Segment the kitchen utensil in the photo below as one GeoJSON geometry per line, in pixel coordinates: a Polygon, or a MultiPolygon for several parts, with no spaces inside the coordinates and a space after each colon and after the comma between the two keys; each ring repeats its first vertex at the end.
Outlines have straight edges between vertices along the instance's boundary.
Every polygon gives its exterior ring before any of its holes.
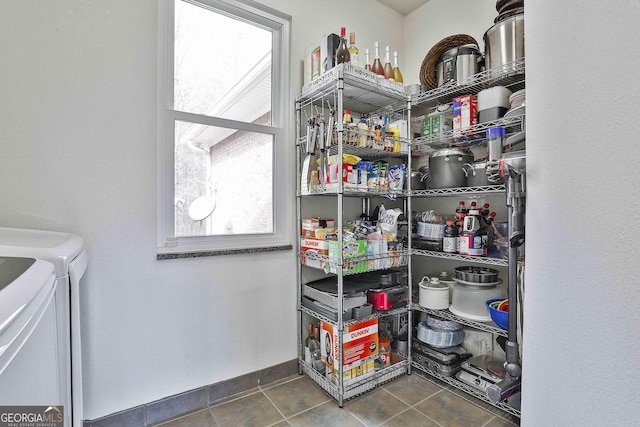
{"type": "Polygon", "coordinates": [[[307,138],[305,152],[306,156],[303,162],[301,174],[301,189],[308,191],[309,189],[309,180],[311,176],[311,170],[314,166],[315,162],[314,158],[318,128],[316,121],[317,116],[313,115],[307,122],[307,138]]]}
{"type": "Polygon", "coordinates": [[[463,34],[458,34],[446,37],[434,45],[428,52],[421,65],[420,72],[420,83],[428,89],[434,89],[439,86],[436,74],[436,65],[443,53],[452,48],[469,44],[473,44],[478,46],[476,39],[469,35],[463,34]]]}
{"type": "Polygon", "coordinates": [[[433,329],[438,330],[446,330],[453,331],[457,330],[462,329],[462,325],[458,322],[450,320],[446,320],[442,319],[432,316],[428,316],[426,320],[427,324],[433,329]]]}
{"type": "Polygon", "coordinates": [[[426,322],[420,322],[417,327],[416,338],[424,343],[425,343],[437,348],[456,346],[462,343],[464,337],[464,333],[462,329],[454,331],[435,330],[429,327],[426,322]]]}
{"type": "Polygon", "coordinates": [[[427,177],[424,173],[417,171],[412,171],[410,175],[411,181],[411,189],[414,190],[419,190],[426,189],[427,185],[427,177]]]}
{"type": "Polygon", "coordinates": [[[474,75],[481,71],[481,66],[480,62],[482,55],[476,44],[467,44],[462,46],[452,48],[443,53],[440,57],[436,68],[438,87],[451,82],[462,82],[469,77],[474,75]]]}
{"type": "Polygon", "coordinates": [[[425,275],[419,283],[419,304],[424,307],[437,310],[449,308],[449,288],[447,284],[442,284],[437,277],[431,278],[425,275]]]}
{"type": "Polygon", "coordinates": [[[485,303],[487,300],[502,297],[502,291],[496,286],[474,286],[467,284],[463,284],[457,280],[454,289],[452,303],[449,309],[451,312],[465,319],[482,322],[488,322],[492,320],[490,315],[487,310],[485,303]]]}
{"type": "Polygon", "coordinates": [[[461,370],[461,362],[471,357],[471,353],[466,353],[464,349],[460,346],[456,346],[439,349],[423,344],[418,341],[414,341],[414,345],[412,351],[412,356],[413,360],[427,370],[435,372],[446,377],[451,377],[461,370]],[[453,359],[445,362],[441,359],[454,356],[453,359]]]}
{"type": "Polygon", "coordinates": [[[486,391],[490,386],[495,384],[502,380],[505,375],[504,360],[494,358],[487,355],[483,355],[473,357],[461,363],[461,369],[456,375],[459,380],[479,390],[486,391]]]}
{"type": "MultiPolygon", "coordinates": [[[[335,115],[336,111],[329,104],[329,119],[326,128],[326,137],[321,131],[320,135],[321,155],[321,168],[320,175],[321,183],[326,183],[325,176],[328,164],[329,148],[330,150],[332,136],[333,134],[333,129],[335,121],[335,115]]],[[[322,123],[324,126],[324,117],[322,123]]]]}
{"type": "Polygon", "coordinates": [[[509,98],[510,108],[514,108],[521,105],[525,103],[526,99],[526,89],[522,89],[520,90],[515,92],[510,95],[509,98]]]}
{"type": "Polygon", "coordinates": [[[438,150],[431,155],[429,161],[429,175],[428,184],[431,189],[466,187],[467,183],[467,179],[464,170],[464,165],[473,162],[473,155],[471,152],[462,150],[457,148],[447,148],[438,150]]]}
{"type": "Polygon", "coordinates": [[[502,311],[497,308],[492,307],[490,303],[497,302],[501,302],[505,300],[501,298],[494,299],[486,300],[485,304],[489,312],[491,318],[501,329],[508,330],[508,311],[502,311]]]}
{"type": "Polygon", "coordinates": [[[468,282],[479,283],[477,284],[486,283],[494,283],[498,281],[498,270],[491,268],[487,267],[473,266],[461,266],[455,268],[455,278],[461,280],[468,282]]]}
{"type": "Polygon", "coordinates": [[[494,69],[504,66],[525,56],[524,31],[524,12],[507,18],[498,22],[486,31],[483,37],[485,45],[485,65],[487,69],[494,69]]]}
{"type": "Polygon", "coordinates": [[[496,120],[504,116],[511,106],[509,98],[512,93],[507,87],[496,86],[480,91],[477,96],[478,100],[478,123],[484,123],[490,121],[496,120]]]}
{"type": "Polygon", "coordinates": [[[483,186],[496,185],[496,183],[489,183],[486,172],[486,160],[481,160],[475,162],[471,164],[465,164],[464,171],[466,176],[467,182],[467,187],[479,187],[483,186]]]}

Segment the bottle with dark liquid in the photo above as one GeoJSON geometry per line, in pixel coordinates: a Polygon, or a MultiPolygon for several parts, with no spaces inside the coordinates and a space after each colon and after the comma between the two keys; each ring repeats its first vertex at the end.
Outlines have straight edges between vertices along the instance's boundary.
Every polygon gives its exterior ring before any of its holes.
{"type": "Polygon", "coordinates": [[[379,46],[378,42],[374,42],[374,61],[371,68],[371,71],[381,76],[384,76],[384,71],[382,63],[380,59],[379,50],[379,46]]]}
{"type": "Polygon", "coordinates": [[[383,72],[385,79],[389,79],[394,80],[394,75],[393,68],[390,61],[390,50],[389,46],[386,46],[385,51],[385,62],[383,68],[383,72]]]}
{"type": "Polygon", "coordinates": [[[340,43],[336,52],[336,64],[346,63],[350,63],[350,53],[345,39],[346,35],[346,27],[341,27],[340,43]]]}

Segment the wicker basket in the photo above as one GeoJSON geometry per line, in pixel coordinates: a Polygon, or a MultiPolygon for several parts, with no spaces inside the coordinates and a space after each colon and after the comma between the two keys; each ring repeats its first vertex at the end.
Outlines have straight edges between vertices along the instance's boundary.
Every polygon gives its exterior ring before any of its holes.
{"type": "Polygon", "coordinates": [[[420,71],[420,83],[429,89],[435,89],[438,85],[436,73],[436,66],[442,54],[450,49],[468,44],[474,44],[478,46],[477,41],[472,36],[464,34],[456,34],[445,38],[440,41],[429,50],[422,63],[420,71]]]}

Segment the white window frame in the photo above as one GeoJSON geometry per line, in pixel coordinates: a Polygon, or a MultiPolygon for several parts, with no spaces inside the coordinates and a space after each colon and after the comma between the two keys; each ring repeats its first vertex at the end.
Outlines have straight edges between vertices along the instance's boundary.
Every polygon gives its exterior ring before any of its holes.
{"type": "Polygon", "coordinates": [[[272,125],[268,126],[177,111],[173,110],[174,46],[174,0],[161,0],[159,5],[158,38],[158,161],[157,250],[159,254],[193,252],[234,253],[259,249],[282,249],[291,248],[291,232],[292,204],[290,197],[292,189],[290,173],[291,161],[289,146],[291,113],[292,109],[290,95],[290,35],[291,17],[249,0],[186,0],[200,6],[223,12],[271,30],[273,37],[272,62],[272,106],[271,115],[272,125]],[[274,138],[273,186],[274,232],[266,234],[248,234],[184,237],[176,237],[174,231],[174,172],[175,134],[174,127],[175,119],[252,132],[271,134],[274,138]]]}

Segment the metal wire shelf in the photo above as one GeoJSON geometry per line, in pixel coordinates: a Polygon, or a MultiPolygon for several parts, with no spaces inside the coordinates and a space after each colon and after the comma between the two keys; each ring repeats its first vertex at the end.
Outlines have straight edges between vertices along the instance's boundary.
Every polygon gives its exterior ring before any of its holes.
{"type": "Polygon", "coordinates": [[[428,369],[416,362],[412,362],[412,366],[421,371],[463,391],[468,394],[473,396],[491,405],[519,418],[521,417],[520,411],[514,408],[503,401],[496,404],[493,404],[488,398],[484,392],[480,390],[467,385],[458,380],[454,377],[446,377],[428,369]]]}
{"type": "MultiPolygon", "coordinates": [[[[386,317],[401,314],[406,314],[409,310],[408,306],[383,311],[379,310],[374,310],[371,315],[365,317],[360,319],[351,319],[343,321],[343,326],[346,327],[362,322],[376,318],[386,317]]],[[[300,304],[298,310],[318,319],[337,327],[337,321],[300,304]]]]}
{"type": "Polygon", "coordinates": [[[417,138],[413,141],[412,149],[420,149],[427,152],[437,148],[448,147],[464,147],[483,144],[486,144],[486,130],[498,126],[506,127],[507,133],[513,133],[514,129],[518,132],[526,115],[521,114],[482,123],[475,125],[463,130],[449,131],[438,137],[417,138]]]}
{"type": "Polygon", "coordinates": [[[448,259],[467,262],[472,262],[482,264],[500,266],[508,266],[508,261],[507,259],[488,256],[483,257],[477,256],[468,256],[451,253],[418,249],[413,248],[411,251],[412,255],[416,255],[428,257],[448,259]]]}
{"type": "Polygon", "coordinates": [[[480,91],[495,86],[503,86],[515,91],[525,88],[525,59],[522,58],[497,68],[483,71],[467,78],[459,82],[450,82],[435,89],[424,92],[411,96],[412,108],[412,116],[426,115],[433,108],[442,103],[450,103],[454,97],[471,93],[476,94],[480,91]]]}
{"type": "Polygon", "coordinates": [[[344,108],[348,108],[361,113],[368,113],[382,109],[401,110],[405,109],[409,97],[403,84],[380,78],[373,73],[350,64],[339,64],[302,88],[302,93],[298,97],[298,101],[304,103],[323,103],[322,99],[328,96],[337,89],[340,82],[343,86],[343,98],[344,108]],[[390,106],[395,100],[397,107],[390,106]]]}
{"type": "Polygon", "coordinates": [[[501,184],[500,185],[473,187],[461,187],[437,189],[419,190],[412,190],[411,194],[414,196],[431,197],[453,196],[473,194],[489,194],[494,193],[499,194],[503,194],[506,189],[505,185],[501,184]]]}
{"type": "Polygon", "coordinates": [[[413,303],[409,306],[412,310],[421,311],[440,318],[455,321],[463,325],[501,336],[507,337],[507,331],[500,328],[492,322],[484,323],[463,318],[454,314],[447,309],[443,310],[437,310],[426,308],[418,304],[413,303]]]}
{"type": "Polygon", "coordinates": [[[343,402],[363,394],[377,387],[403,375],[408,372],[409,364],[407,360],[403,360],[383,369],[360,381],[344,387],[341,401],[338,386],[322,375],[317,371],[303,361],[299,359],[300,370],[305,374],[330,395],[342,408],[343,402]]]}
{"type": "MultiPolygon", "coordinates": [[[[356,263],[363,262],[367,262],[367,269],[364,271],[343,271],[342,275],[344,276],[379,270],[387,270],[390,268],[403,267],[407,265],[412,251],[406,249],[402,249],[379,255],[369,255],[360,257],[348,258],[343,258],[343,268],[349,267],[356,263]],[[375,262],[378,261],[389,261],[388,263],[384,262],[375,262]]],[[[337,258],[333,258],[316,252],[308,251],[303,251],[298,254],[302,264],[306,266],[325,270],[338,267],[340,264],[337,258]]]]}

